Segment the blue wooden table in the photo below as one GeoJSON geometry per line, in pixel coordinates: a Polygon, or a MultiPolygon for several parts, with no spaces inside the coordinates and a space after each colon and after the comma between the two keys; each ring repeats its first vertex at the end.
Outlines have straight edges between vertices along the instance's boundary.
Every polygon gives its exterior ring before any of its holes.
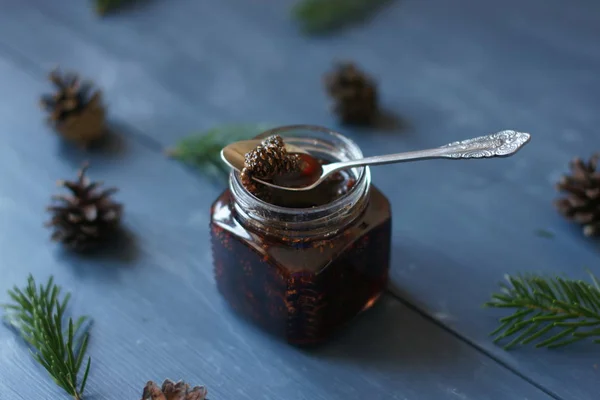
{"type": "MultiPolygon", "coordinates": [[[[598,243],[582,237],[580,229],[565,222],[553,208],[554,184],[573,156],[587,157],[600,148],[600,2],[593,0],[397,1],[368,23],[325,38],[304,37],[288,17],[293,0],[157,0],[140,9],[102,20],[95,16],[87,0],[0,0],[0,303],[11,286],[24,284],[29,272],[41,281],[51,275],[74,296],[73,312],[91,315],[94,321],[89,352],[93,359],[88,399],[139,399],[145,381],[169,378],[208,386],[210,399],[243,400],[439,399],[529,399],[594,400],[600,398],[599,350],[587,342],[554,351],[526,347],[508,352],[493,344],[489,336],[502,313],[480,308],[506,273],[535,272],[585,277],[584,266],[598,273],[598,243]],[[362,316],[336,340],[309,353],[278,343],[233,315],[216,291],[209,250],[208,207],[222,189],[164,156],[163,150],[191,132],[225,123],[262,122],[281,125],[307,123],[341,129],[327,110],[320,79],[335,59],[353,59],[379,80],[383,106],[401,117],[406,126],[400,132],[344,130],[369,155],[429,147],[504,129],[532,132],[532,143],[514,158],[469,163],[436,161],[374,168],[374,181],[390,199],[394,210],[391,288],[377,307],[362,316]],[[49,241],[49,232],[42,226],[56,179],[73,177],[82,161],[91,161],[90,177],[121,188],[115,199],[125,204],[125,225],[133,237],[125,246],[94,258],[81,258],[65,252],[49,241]],[[38,96],[50,89],[45,75],[56,65],[76,70],[102,87],[119,140],[104,152],[87,153],[65,146],[47,127],[37,106],[38,96]],[[540,230],[552,232],[552,238],[535,234],[540,230]]],[[[0,327],[0,400],[66,398],[30,356],[22,342],[10,330],[0,327]]]]}

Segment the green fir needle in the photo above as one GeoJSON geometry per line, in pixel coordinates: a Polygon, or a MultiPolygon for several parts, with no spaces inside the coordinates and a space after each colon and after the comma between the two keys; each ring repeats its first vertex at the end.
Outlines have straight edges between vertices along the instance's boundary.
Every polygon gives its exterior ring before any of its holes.
{"type": "Polygon", "coordinates": [[[65,318],[65,313],[70,297],[68,293],[61,298],[61,290],[50,277],[45,285],[37,285],[34,279],[30,274],[26,287],[22,288],[15,287],[7,292],[13,303],[0,305],[6,312],[5,319],[22,337],[31,347],[31,351],[35,360],[45,368],[55,383],[76,400],[82,400],[91,364],[91,357],[85,357],[88,344],[88,332],[83,326],[87,321],[87,317],[81,317],[74,321],[70,318],[65,318]],[[84,372],[80,374],[81,369],[85,363],[84,372]]]}
{"type": "Polygon", "coordinates": [[[359,22],[369,17],[383,5],[391,0],[301,0],[292,8],[292,16],[300,23],[303,30],[308,33],[315,34],[325,33],[342,27],[348,24],[359,22]]]}
{"type": "Polygon", "coordinates": [[[96,10],[98,14],[103,15],[113,12],[117,10],[122,7],[126,6],[131,5],[139,1],[140,0],[95,0],[96,4],[96,10]]]}
{"type": "Polygon", "coordinates": [[[223,147],[235,141],[250,139],[265,131],[274,127],[273,125],[261,124],[231,124],[214,127],[206,131],[192,134],[178,141],[174,147],[167,149],[166,153],[170,157],[178,160],[200,171],[206,175],[221,180],[226,179],[230,170],[228,166],[224,164],[220,157],[220,153],[223,147]]]}
{"type": "Polygon", "coordinates": [[[590,272],[592,283],[562,278],[551,278],[535,275],[507,276],[508,284],[502,284],[502,292],[493,294],[491,300],[484,305],[490,307],[514,310],[513,314],[500,319],[500,326],[490,334],[496,343],[507,340],[506,349],[535,342],[535,347],[554,348],[563,347],[581,340],[588,339],[597,344],[600,337],[600,288],[594,276],[590,272]]]}

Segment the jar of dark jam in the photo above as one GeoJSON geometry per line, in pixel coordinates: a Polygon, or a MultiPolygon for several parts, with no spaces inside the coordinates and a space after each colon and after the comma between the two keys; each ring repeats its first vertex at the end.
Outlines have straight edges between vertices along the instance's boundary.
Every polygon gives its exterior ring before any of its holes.
{"type": "MultiPolygon", "coordinates": [[[[310,191],[294,192],[269,189],[268,202],[249,193],[241,183],[239,173],[231,172],[228,189],[220,195],[211,208],[211,235],[214,270],[218,290],[235,311],[271,332],[296,345],[316,344],[327,339],[360,313],[370,308],[385,290],[388,278],[390,252],[391,214],[389,201],[372,183],[369,167],[359,167],[338,174],[310,191]]],[[[264,138],[277,134],[287,143],[302,147],[323,163],[363,158],[363,154],[355,143],[342,135],[324,128],[312,126],[288,126],[267,131],[256,138],[264,138]]]]}

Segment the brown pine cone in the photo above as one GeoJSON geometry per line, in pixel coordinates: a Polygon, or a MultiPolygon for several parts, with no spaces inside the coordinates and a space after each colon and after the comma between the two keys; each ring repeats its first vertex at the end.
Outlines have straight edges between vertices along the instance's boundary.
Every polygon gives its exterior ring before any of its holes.
{"type": "Polygon", "coordinates": [[[340,119],[343,123],[350,124],[361,125],[372,124],[376,119],[378,112],[378,97],[377,88],[375,82],[363,72],[359,70],[355,64],[348,62],[338,64],[333,71],[326,74],[323,79],[326,91],[333,101],[332,110],[340,119]]]}
{"type": "Polygon", "coordinates": [[[275,176],[295,171],[298,167],[298,157],[287,153],[283,140],[279,135],[274,135],[267,138],[257,147],[245,155],[245,169],[254,176],[263,179],[270,179],[275,176]]]}
{"type": "Polygon", "coordinates": [[[573,159],[569,164],[571,175],[563,176],[560,181],[556,184],[556,189],[560,192],[565,193],[565,197],[559,199],[555,201],[555,205],[558,211],[566,218],[583,226],[583,232],[585,236],[596,236],[600,235],[600,173],[596,170],[598,162],[600,158],[600,154],[594,154],[586,163],[579,158],[573,159]]]}
{"type": "Polygon", "coordinates": [[[112,201],[110,196],[117,191],[116,187],[102,190],[98,189],[101,183],[91,182],[85,175],[88,165],[84,165],[79,172],[77,181],[59,181],[58,184],[69,189],[72,195],[61,195],[53,196],[52,199],[61,203],[47,208],[54,216],[45,226],[53,228],[52,240],[57,241],[76,251],[84,251],[94,248],[113,236],[118,228],[122,212],[122,205],[112,201]]]}
{"type": "Polygon", "coordinates": [[[150,380],[144,388],[141,400],[206,400],[207,392],[206,388],[202,386],[197,386],[192,388],[187,384],[181,381],[175,383],[168,379],[166,379],[160,387],[150,380]]]}
{"type": "Polygon", "coordinates": [[[49,79],[56,88],[56,93],[43,95],[40,102],[43,109],[49,113],[48,122],[66,139],[75,141],[85,145],[100,138],[105,132],[105,111],[101,101],[101,91],[92,89],[92,84],[88,82],[82,83],[77,75],[73,73],[62,74],[57,70],[50,72],[49,79]]]}
{"type": "Polygon", "coordinates": [[[278,175],[294,172],[299,169],[299,159],[297,155],[290,154],[286,151],[283,139],[277,135],[273,135],[263,140],[261,144],[245,155],[245,163],[240,175],[242,183],[246,189],[255,195],[258,195],[259,190],[257,185],[251,177],[256,177],[261,179],[268,180],[278,175]]]}

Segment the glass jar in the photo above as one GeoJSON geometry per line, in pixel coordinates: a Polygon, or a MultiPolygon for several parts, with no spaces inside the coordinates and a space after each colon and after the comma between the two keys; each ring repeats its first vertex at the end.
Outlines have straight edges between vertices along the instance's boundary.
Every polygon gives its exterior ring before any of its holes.
{"type": "MultiPolygon", "coordinates": [[[[296,345],[314,344],[326,340],[354,317],[374,304],[386,288],[389,268],[391,225],[391,214],[389,201],[372,183],[369,167],[359,167],[348,171],[345,182],[347,189],[343,194],[321,204],[311,204],[319,193],[311,191],[284,193],[294,197],[293,207],[270,204],[254,196],[242,186],[238,172],[231,172],[228,188],[220,195],[211,208],[211,235],[214,269],[218,290],[234,310],[277,335],[296,345]]],[[[316,126],[297,125],[278,128],[264,132],[257,139],[279,134],[286,143],[297,145],[307,150],[312,156],[327,162],[352,160],[364,157],[361,150],[354,142],[338,133],[316,126]]]]}

